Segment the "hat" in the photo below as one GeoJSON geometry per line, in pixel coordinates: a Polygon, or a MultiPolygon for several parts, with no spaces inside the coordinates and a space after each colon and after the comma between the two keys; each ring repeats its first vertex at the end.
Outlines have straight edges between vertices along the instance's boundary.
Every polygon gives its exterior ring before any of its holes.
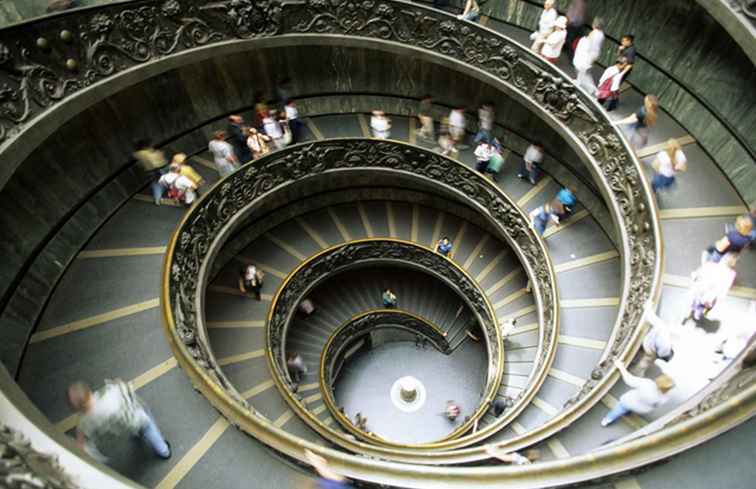
{"type": "Polygon", "coordinates": [[[187,157],[188,156],[184,153],[176,153],[172,158],[171,163],[174,164],[182,164],[186,161],[187,157]]]}
{"type": "Polygon", "coordinates": [[[565,29],[567,25],[567,19],[565,16],[561,16],[559,17],[558,17],[555,23],[555,26],[562,29],[565,29]]]}

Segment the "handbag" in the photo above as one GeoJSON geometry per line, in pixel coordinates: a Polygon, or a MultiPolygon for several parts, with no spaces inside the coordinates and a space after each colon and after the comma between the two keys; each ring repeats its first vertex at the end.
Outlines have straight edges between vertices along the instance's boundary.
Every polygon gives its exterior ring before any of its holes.
{"type": "Polygon", "coordinates": [[[616,75],[616,74],[606,79],[598,88],[597,95],[598,100],[604,100],[611,97],[615,94],[611,89],[613,79],[616,75]]]}

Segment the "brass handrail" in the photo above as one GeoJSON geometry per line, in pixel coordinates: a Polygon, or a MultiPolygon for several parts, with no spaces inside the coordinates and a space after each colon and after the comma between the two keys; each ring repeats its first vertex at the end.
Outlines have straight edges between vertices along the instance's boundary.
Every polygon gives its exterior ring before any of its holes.
{"type": "Polygon", "coordinates": [[[461,438],[487,411],[501,383],[504,358],[503,341],[492,304],[465,270],[449,258],[438,253],[427,247],[396,238],[367,238],[339,244],[317,253],[301,263],[288,275],[273,297],[266,324],[266,356],[275,383],[286,402],[312,428],[332,441],[349,449],[353,442],[320,420],[294,395],[287,371],[284,345],[288,327],[296,311],[295,304],[306,296],[320,282],[333,274],[357,265],[363,261],[356,255],[360,252],[366,253],[366,261],[385,260],[389,262],[405,262],[408,267],[412,260],[420,263],[416,267],[436,276],[458,292],[476,316],[485,337],[489,357],[487,377],[482,400],[467,420],[440,441],[420,444],[396,443],[368,433],[361,433],[360,438],[371,440],[372,445],[361,446],[362,453],[372,453],[387,458],[411,451],[449,448],[467,442],[470,437],[461,438]],[[306,287],[293,294],[287,287],[300,276],[306,277],[306,287]],[[283,331],[275,331],[271,325],[276,321],[282,323],[283,331]],[[337,269],[325,268],[323,264],[340,265],[337,269]],[[414,253],[413,259],[401,258],[407,253],[414,253]],[[334,257],[347,258],[347,263],[340,263],[334,257]],[[289,298],[287,303],[281,303],[281,296],[289,298]],[[451,282],[452,275],[459,283],[451,282]],[[373,249],[378,250],[378,254],[371,253],[373,249]]]}

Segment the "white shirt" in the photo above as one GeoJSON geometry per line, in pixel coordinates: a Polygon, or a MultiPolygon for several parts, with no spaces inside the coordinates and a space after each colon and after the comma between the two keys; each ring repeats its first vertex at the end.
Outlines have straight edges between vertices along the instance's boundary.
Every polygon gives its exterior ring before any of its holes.
{"type": "Polygon", "coordinates": [[[390,128],[389,120],[384,116],[372,116],[370,125],[373,130],[380,133],[388,131],[390,128]]]}
{"type": "Polygon", "coordinates": [[[464,112],[459,109],[455,109],[450,112],[449,119],[449,125],[460,128],[465,128],[466,124],[464,112]]]}
{"type": "Polygon", "coordinates": [[[600,55],[601,50],[605,36],[603,31],[599,29],[593,29],[587,37],[590,41],[591,64],[596,61],[600,55]]]}
{"type": "Polygon", "coordinates": [[[638,377],[628,373],[623,378],[624,382],[633,389],[620,396],[620,401],[624,407],[637,414],[647,414],[667,402],[669,398],[668,394],[660,392],[654,380],[638,377]]]}
{"type": "Polygon", "coordinates": [[[732,286],[735,280],[736,272],[731,268],[723,260],[718,263],[712,262],[705,262],[693,275],[694,281],[692,287],[694,297],[702,303],[708,306],[712,306],[717,299],[726,295],[732,286]]]}
{"type": "Polygon", "coordinates": [[[106,381],[106,385],[101,389],[93,393],[94,399],[91,409],[79,417],[78,430],[95,443],[97,439],[105,435],[136,434],[146,424],[147,416],[143,408],[128,385],[121,381],[106,381]]]}
{"type": "Polygon", "coordinates": [[[489,108],[480,108],[478,112],[480,130],[481,129],[489,131],[492,129],[493,125],[494,112],[489,108]]]}
{"type": "Polygon", "coordinates": [[[288,105],[286,106],[285,107],[285,113],[288,120],[298,119],[298,110],[297,108],[293,106],[288,105]]]}
{"type": "Polygon", "coordinates": [[[560,55],[566,39],[567,32],[563,29],[558,29],[548,35],[544,42],[541,53],[544,57],[551,58],[558,58],[560,55]]]}
{"type": "Polygon", "coordinates": [[[543,158],[543,152],[534,145],[530,145],[526,150],[523,158],[526,162],[531,163],[540,163],[543,158]]]}
{"type": "Polygon", "coordinates": [[[223,166],[232,163],[234,154],[232,146],[228,142],[219,140],[211,140],[208,146],[209,151],[213,154],[215,164],[223,166]]]}
{"type": "Polygon", "coordinates": [[[659,165],[658,171],[662,176],[671,177],[675,175],[677,170],[681,168],[686,164],[687,160],[684,154],[681,150],[675,150],[675,161],[674,166],[670,158],[667,151],[662,151],[658,153],[656,158],[659,165]]]}
{"type": "Polygon", "coordinates": [[[665,358],[669,357],[672,352],[672,336],[668,327],[659,327],[655,326],[645,335],[643,342],[643,347],[646,352],[653,353],[659,357],[665,358]]]}
{"type": "Polygon", "coordinates": [[[600,79],[598,85],[601,86],[607,78],[613,77],[610,89],[611,91],[615,91],[619,90],[620,84],[622,80],[622,76],[618,76],[621,70],[616,65],[612,65],[605,70],[600,79]]]}
{"type": "Polygon", "coordinates": [[[538,34],[545,37],[550,33],[556,21],[558,14],[555,8],[551,8],[551,9],[543,11],[540,17],[539,22],[538,34]]]}
{"type": "Polygon", "coordinates": [[[481,144],[475,149],[474,154],[478,161],[488,161],[492,156],[495,150],[491,145],[487,144],[481,144]]]}
{"type": "Polygon", "coordinates": [[[263,119],[263,126],[265,133],[273,139],[278,139],[283,137],[283,134],[281,126],[278,121],[271,117],[267,117],[263,119]]]}

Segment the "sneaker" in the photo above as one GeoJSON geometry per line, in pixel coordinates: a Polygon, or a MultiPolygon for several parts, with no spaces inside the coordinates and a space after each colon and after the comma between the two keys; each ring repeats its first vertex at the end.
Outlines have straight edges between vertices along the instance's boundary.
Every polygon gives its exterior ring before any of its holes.
{"type": "Polygon", "coordinates": [[[517,176],[517,178],[522,179],[524,179],[524,175],[520,173],[518,173],[517,176]]]}
{"type": "Polygon", "coordinates": [[[601,425],[602,427],[606,427],[611,423],[609,422],[610,420],[606,417],[601,420],[601,425]]]}
{"type": "Polygon", "coordinates": [[[171,458],[172,456],[172,448],[170,442],[169,443],[166,439],[165,442],[168,448],[168,452],[167,456],[158,456],[161,458],[165,460],[167,460],[171,458]]]}

